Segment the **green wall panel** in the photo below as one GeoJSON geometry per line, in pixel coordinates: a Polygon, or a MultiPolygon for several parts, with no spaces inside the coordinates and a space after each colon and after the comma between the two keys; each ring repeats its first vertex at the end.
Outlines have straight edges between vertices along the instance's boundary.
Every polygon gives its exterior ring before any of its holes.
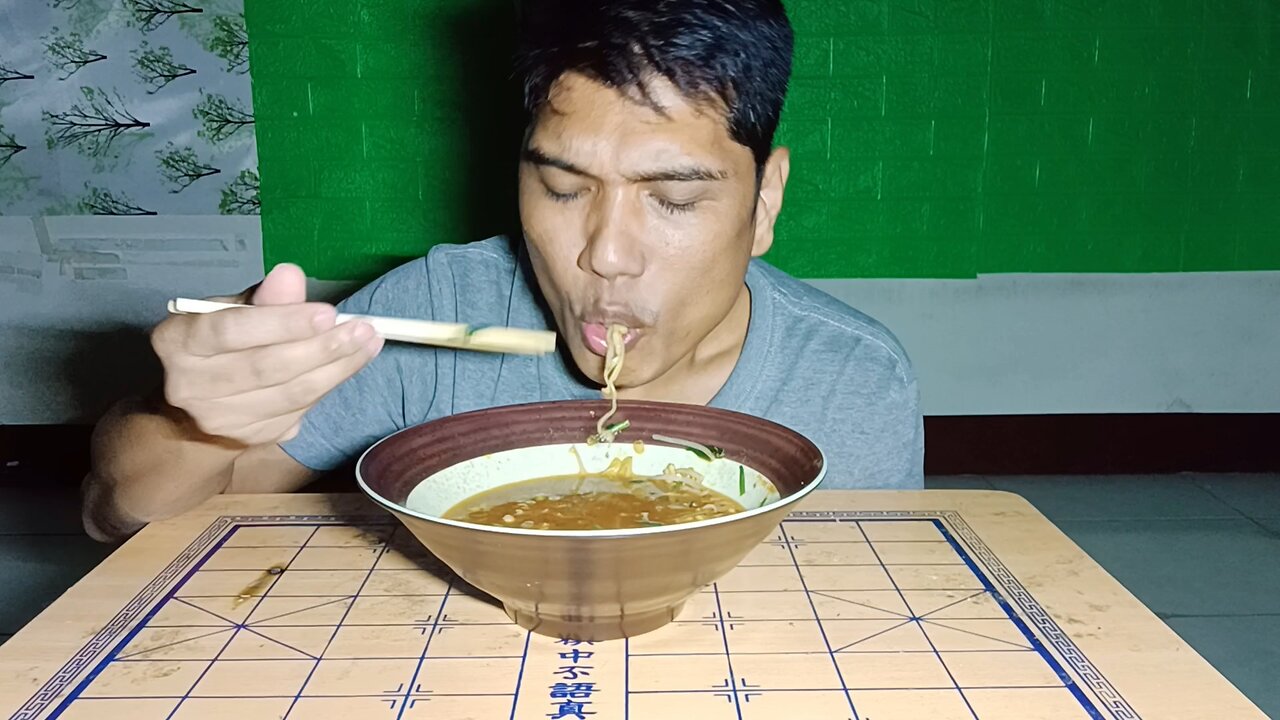
{"type": "MultiPolygon", "coordinates": [[[[793,178],[771,261],[801,277],[971,277],[980,272],[1113,272],[1280,270],[1280,6],[1269,0],[789,0],[797,34],[794,79],[778,140],[793,148],[793,178]]],[[[261,176],[266,262],[297,261],[320,279],[365,279],[441,242],[464,242],[516,228],[514,172],[521,114],[508,63],[513,42],[510,0],[246,0],[261,176]]]]}

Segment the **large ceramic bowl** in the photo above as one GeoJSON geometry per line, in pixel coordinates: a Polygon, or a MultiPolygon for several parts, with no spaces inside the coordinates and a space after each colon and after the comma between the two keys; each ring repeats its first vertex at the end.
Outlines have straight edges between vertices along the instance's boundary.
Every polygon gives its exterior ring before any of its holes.
{"type": "Polygon", "coordinates": [[[743,557],[772,532],[795,503],[818,486],[825,473],[824,456],[811,441],[786,427],[752,416],[699,406],[648,402],[621,402],[617,418],[632,423],[612,444],[586,445],[584,440],[595,431],[595,418],[609,406],[602,401],[566,401],[501,407],[455,415],[405,429],[378,442],[359,459],[356,473],[361,489],[390,511],[436,556],[464,580],[499,599],[516,624],[540,634],[583,640],[603,640],[633,636],[658,628],[675,618],[688,598],[735,567],[743,557]],[[630,456],[637,473],[660,473],[668,463],[701,471],[708,485],[741,502],[746,512],[697,522],[626,530],[554,531],[477,525],[441,517],[456,504],[477,493],[521,480],[578,473],[580,461],[588,472],[603,470],[612,458],[630,456]],[[709,461],[689,449],[653,439],[658,434],[723,449],[723,457],[709,461]]]}

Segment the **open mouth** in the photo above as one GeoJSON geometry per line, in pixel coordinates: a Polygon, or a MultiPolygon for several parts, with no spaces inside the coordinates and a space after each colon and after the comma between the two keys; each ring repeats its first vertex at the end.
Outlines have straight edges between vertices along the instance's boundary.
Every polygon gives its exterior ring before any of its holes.
{"type": "MultiPolygon", "coordinates": [[[[582,325],[582,336],[587,348],[593,353],[603,357],[607,354],[608,340],[607,340],[609,323],[585,322],[582,325]]],[[[624,344],[629,350],[639,337],[639,331],[635,329],[628,329],[624,337],[624,344]]]]}

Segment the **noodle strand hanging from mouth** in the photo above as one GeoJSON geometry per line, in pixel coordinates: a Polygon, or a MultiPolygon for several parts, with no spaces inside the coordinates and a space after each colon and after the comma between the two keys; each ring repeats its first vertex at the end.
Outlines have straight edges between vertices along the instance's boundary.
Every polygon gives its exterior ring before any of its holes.
{"type": "Polygon", "coordinates": [[[625,355],[625,339],[629,328],[619,324],[611,324],[608,328],[606,338],[606,353],[603,376],[605,386],[602,393],[610,402],[610,410],[598,419],[596,439],[600,442],[612,442],[618,430],[610,430],[607,426],[610,419],[617,413],[617,390],[615,384],[621,372],[625,355]]]}

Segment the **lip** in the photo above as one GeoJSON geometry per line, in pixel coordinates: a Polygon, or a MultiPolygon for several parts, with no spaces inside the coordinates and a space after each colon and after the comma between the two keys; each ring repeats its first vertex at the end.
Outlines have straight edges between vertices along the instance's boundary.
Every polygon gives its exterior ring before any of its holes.
{"type": "MultiPolygon", "coordinates": [[[[581,323],[581,332],[583,340],[588,350],[597,355],[603,357],[607,355],[607,341],[608,325],[617,321],[603,322],[588,322],[581,323]]],[[[624,337],[624,346],[629,349],[633,346],[640,336],[639,330],[630,327],[624,337]]]]}

